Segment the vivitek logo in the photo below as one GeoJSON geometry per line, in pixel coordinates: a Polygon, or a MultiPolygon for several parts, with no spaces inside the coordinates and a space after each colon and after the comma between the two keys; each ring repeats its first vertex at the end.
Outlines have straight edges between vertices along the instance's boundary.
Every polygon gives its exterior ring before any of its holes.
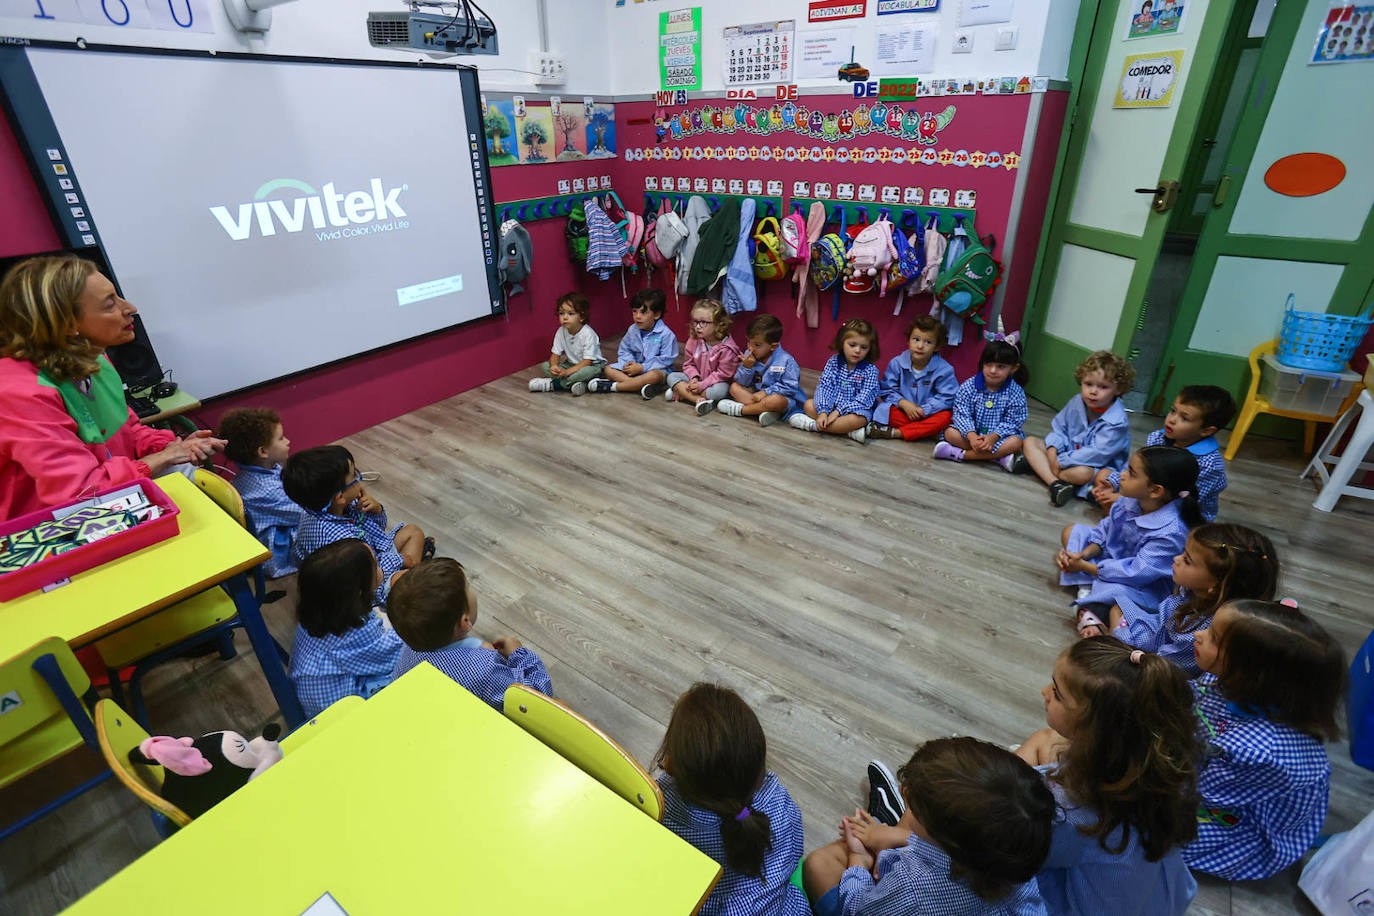
{"type": "Polygon", "coordinates": [[[380,178],[371,178],[369,190],[338,192],[332,182],[324,184],[320,192],[299,179],[275,179],[264,184],[256,191],[254,202],[238,204],[236,218],[226,206],[211,206],[209,211],[233,241],[249,239],[255,221],[261,236],[273,236],[279,229],[288,233],[301,232],[308,224],[315,230],[369,223],[380,220],[406,217],[406,213],[397,200],[400,193],[408,189],[408,185],[385,189],[380,178]],[[289,200],[264,198],[284,188],[296,189],[304,194],[289,200]]]}

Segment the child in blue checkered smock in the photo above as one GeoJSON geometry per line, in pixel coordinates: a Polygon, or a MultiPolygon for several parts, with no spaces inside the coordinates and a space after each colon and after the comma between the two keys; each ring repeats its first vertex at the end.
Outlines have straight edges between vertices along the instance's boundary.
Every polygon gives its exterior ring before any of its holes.
{"type": "Polygon", "coordinates": [[[1129,645],[1155,653],[1181,668],[1190,679],[1201,674],[1194,656],[1194,634],[1209,625],[1216,610],[1229,601],[1241,599],[1273,600],[1280,570],[1274,545],[1264,534],[1244,526],[1210,522],[1192,530],[1181,553],[1173,558],[1174,591],[1155,608],[1138,605],[1125,596],[1110,611],[1111,633],[1129,645]]]}
{"type": "MultiPolygon", "coordinates": [[[[1199,508],[1204,520],[1213,522],[1219,511],[1219,497],[1227,485],[1226,465],[1222,450],[1215,437],[1216,432],[1230,422],[1236,412],[1236,404],[1229,391],[1213,385],[1194,385],[1181,388],[1167,415],[1163,427],[1150,433],[1146,441],[1147,446],[1162,445],[1185,449],[1194,455],[1199,467],[1197,485],[1199,508]]],[[[1103,467],[1095,479],[1090,497],[1107,510],[1118,497],[1121,471],[1103,467]]]]}
{"type": "Polygon", "coordinates": [[[1331,766],[1322,742],[1339,734],[1336,713],[1345,678],[1345,661],[1340,648],[1321,627],[1289,604],[1243,599],[1226,604],[1214,616],[1210,627],[1195,635],[1197,665],[1206,673],[1193,684],[1201,738],[1206,744],[1198,785],[1201,796],[1196,839],[1183,851],[1184,859],[1192,868],[1232,880],[1265,878],[1296,862],[1317,838],[1327,812],[1331,766]]]}
{"type": "Polygon", "coordinates": [[[868,321],[856,318],[846,321],[836,333],[831,345],[834,355],[826,362],[812,398],[806,401],[803,412],[788,418],[791,426],[806,431],[848,436],[864,443],[879,391],[880,376],[876,363],[879,357],[877,333],[868,321]]]}
{"type": "Polygon", "coordinates": [[[956,461],[995,461],[1005,470],[1011,473],[1013,459],[1022,447],[1028,408],[1023,386],[1029,377],[1014,339],[996,339],[987,342],[980,358],[980,371],[961,385],[955,395],[952,423],[943,431],[944,440],[935,444],[933,458],[956,461]]]}
{"type": "MultiPolygon", "coordinates": [[[[967,736],[932,740],[922,745],[897,773],[898,786],[886,785],[885,789],[907,802],[895,826],[886,826],[861,809],[841,821],[842,839],[809,853],[804,866],[804,882],[816,916],[906,916],[910,914],[946,914],[962,916],[1041,916],[1047,912],[1035,879],[1049,851],[1056,809],[1054,797],[1038,773],[1008,750],[967,736]]],[[[875,765],[886,783],[892,774],[879,764],[870,764],[871,781],[875,765]]]]}
{"type": "Polygon", "coordinates": [[[297,614],[299,620],[290,659],[289,674],[306,717],[313,717],[344,696],[368,697],[388,685],[403,642],[372,607],[373,592],[382,580],[382,571],[371,549],[362,540],[350,538],[329,543],[308,555],[299,568],[297,614]]]}
{"type": "Polygon", "coordinates": [[[471,632],[477,620],[477,601],[462,565],[450,558],[436,558],[418,564],[397,581],[388,602],[389,616],[404,645],[399,654],[394,672],[396,678],[423,662],[428,662],[499,712],[502,708],[506,688],[521,683],[552,697],[551,681],[541,658],[512,635],[485,641],[471,632]]]}
{"type": "Polygon", "coordinates": [[[1170,594],[1173,559],[1183,550],[1189,529],[1201,521],[1196,500],[1196,462],[1186,450],[1157,446],[1144,448],[1131,457],[1122,480],[1122,498],[1115,503],[1107,517],[1096,526],[1077,523],[1065,527],[1060,534],[1063,548],[1055,557],[1061,586],[1079,586],[1076,604],[1079,635],[1101,635],[1106,632],[1109,608],[1128,600],[1141,607],[1157,606],[1170,594]]]}
{"type": "Polygon", "coordinates": [[[1047,726],[1029,737],[1016,752],[1024,760],[1042,770],[1062,812],[1055,822],[1049,855],[1037,879],[1049,914],[1103,914],[1107,916],[1178,916],[1188,908],[1197,887],[1180,850],[1196,834],[1197,762],[1201,754],[1187,679],[1179,669],[1153,654],[1133,649],[1113,637],[1101,636],[1075,641],[1055,662],[1050,684],[1042,689],[1047,726]]]}
{"type": "Polygon", "coordinates": [[[704,916],[803,916],[810,913],[803,892],[788,880],[804,852],[801,812],[775,774],[766,770],[766,740],[755,713],[733,690],[713,684],[696,683],[677,700],[655,762],[664,772],[657,778],[664,797],[662,824],[722,865],[722,876],[698,912],[704,916]]]}

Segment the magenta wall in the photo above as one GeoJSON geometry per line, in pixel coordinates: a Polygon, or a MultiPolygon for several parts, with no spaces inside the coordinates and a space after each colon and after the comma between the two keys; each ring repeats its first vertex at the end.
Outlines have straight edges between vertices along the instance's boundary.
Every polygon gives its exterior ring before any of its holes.
{"type": "MultiPolygon", "coordinates": [[[[554,298],[571,289],[581,289],[593,300],[592,322],[603,338],[619,335],[630,321],[619,277],[599,282],[567,259],[561,218],[527,223],[535,246],[535,267],[525,292],[511,300],[508,313],[211,402],[196,417],[211,427],[225,410],[239,406],[271,406],[280,412],[296,448],[329,442],[544,360],[556,325],[552,317],[554,298]]],[[[623,159],[494,168],[493,189],[497,202],[553,195],[559,180],[610,175],[626,206],[640,207],[646,174],[739,178],[784,178],[786,195],[795,179],[976,189],[979,232],[1006,236],[1015,170],[931,165],[676,161],[628,161],[623,159]]],[[[0,118],[0,193],[6,203],[0,226],[0,255],[20,254],[62,247],[8,124],[0,118]]],[[[1020,214],[1015,268],[1004,278],[1008,291],[1005,309],[1008,328],[1017,328],[1034,260],[1063,115],[1064,93],[1049,93],[1037,141],[1031,185],[1020,214]]],[[[1018,151],[1030,101],[1025,95],[929,98],[916,108],[940,110],[953,103],[959,113],[940,134],[938,149],[1018,151]]],[[[818,369],[824,364],[835,325],[830,318],[830,296],[822,294],[820,327],[810,330],[795,315],[795,299],[789,282],[760,283],[760,308],[781,317],[786,327],[785,344],[806,368],[818,369]]],[[[901,332],[913,315],[929,310],[929,296],[909,299],[900,317],[891,317],[893,297],[843,295],[841,317],[865,316],[879,328],[882,351],[889,357],[904,347],[901,332]]],[[[654,149],[651,103],[617,104],[617,132],[620,148],[654,149]]],[[[916,143],[877,137],[830,144],[798,137],[797,145],[862,148],[876,145],[917,147],[916,143]]],[[[642,270],[625,278],[629,293],[651,283],[667,290],[671,286],[663,270],[651,275],[642,270]]],[[[950,356],[962,376],[971,372],[980,345],[972,340],[950,356]]],[[[670,295],[667,321],[680,338],[686,334],[687,301],[675,309],[670,295]]],[[[813,105],[824,112],[852,106],[853,100],[840,96],[817,96],[813,105]]],[[[788,145],[779,134],[767,139],[746,135],[734,137],[733,146],[788,145]]],[[[693,147],[705,144],[705,138],[690,138],[661,148],[693,147]]],[[[156,344],[157,327],[148,330],[156,344]]]]}
{"type": "MultiPolygon", "coordinates": [[[[931,146],[881,133],[855,134],[833,143],[783,130],[761,135],[753,132],[714,132],[702,128],[699,110],[743,107],[746,119],[755,120],[757,111],[774,108],[772,101],[734,103],[712,98],[665,111],[691,127],[691,135],[656,143],[653,102],[624,103],[617,105],[617,135],[622,153],[629,150],[631,161],[621,163],[616,183],[627,206],[632,193],[641,207],[646,177],[663,178],[750,179],[784,179],[784,197],[790,197],[793,181],[868,184],[921,188],[971,189],[977,193],[976,231],[1004,239],[1013,218],[1019,220],[1015,268],[1002,279],[1008,286],[1003,315],[1007,330],[1018,329],[1040,235],[1067,97],[1065,92],[1046,93],[1027,195],[1019,214],[1009,212],[1017,169],[948,164],[802,162],[788,159],[802,149],[862,151],[868,148],[900,148],[917,153],[925,150],[1014,153],[1022,159],[1030,152],[1021,149],[1031,95],[921,97],[904,106],[920,112],[940,112],[953,104],[957,113],[931,146]],[[745,148],[745,159],[704,159],[706,149],[745,148]]],[[[866,318],[878,329],[882,363],[905,348],[904,331],[913,316],[930,312],[930,295],[908,296],[900,316],[892,316],[896,294],[841,295],[839,322],[832,319],[833,292],[820,293],[820,326],[810,329],[796,314],[795,292],[790,281],[759,283],[759,310],[778,316],[785,325],[784,345],[806,368],[821,369],[838,324],[852,317],[866,318]]],[[[977,328],[969,323],[961,347],[945,354],[962,378],[972,373],[982,346],[977,328]]],[[[861,102],[843,95],[802,96],[798,104],[825,114],[854,108],[861,102]]],[[[670,299],[670,324],[682,335],[687,301],[674,316],[670,299]]],[[[653,284],[669,290],[668,279],[661,271],[653,284]]],[[[750,317],[742,314],[734,336],[742,340],[741,327],[750,317]]],[[[908,207],[890,205],[895,215],[908,207]]],[[[998,257],[1007,257],[999,244],[998,257]]]]}

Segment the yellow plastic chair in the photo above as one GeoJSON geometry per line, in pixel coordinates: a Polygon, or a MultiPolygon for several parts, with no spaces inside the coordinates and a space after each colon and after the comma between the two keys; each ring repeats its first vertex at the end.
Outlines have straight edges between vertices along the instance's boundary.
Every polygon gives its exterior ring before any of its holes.
{"type": "MultiPolygon", "coordinates": [[[[99,751],[96,732],[87,704],[95,700],[89,678],[67,644],[60,639],[52,636],[0,665],[0,789],[83,745],[98,755],[99,751]]],[[[0,841],[43,817],[70,800],[110,778],[111,773],[106,771],[0,829],[0,841]]]]}
{"type": "Polygon", "coordinates": [[[654,819],[661,820],[663,805],[662,793],[657,784],[637,761],[615,741],[597,727],[562,703],[524,685],[516,684],[508,687],[503,699],[503,711],[506,716],[563,757],[654,819]]]}
{"type": "MultiPolygon", "coordinates": [[[[122,670],[134,667],[128,682],[130,708],[136,721],[147,728],[147,716],[141,688],[142,678],[148,671],[196,646],[216,641],[222,659],[228,660],[236,655],[231,630],[240,625],[235,604],[224,587],[216,586],[180,602],[96,642],[95,647],[107,669],[112,693],[118,705],[125,706],[124,683],[120,676],[122,670]]],[[[231,484],[211,471],[196,468],[193,477],[195,484],[241,525],[246,527],[246,515],[241,497],[231,484]]],[[[260,566],[256,572],[257,595],[264,594],[260,566]]]]}
{"type": "Polygon", "coordinates": [[[1314,451],[1316,423],[1329,423],[1349,409],[1358,396],[1361,386],[1356,384],[1337,412],[1329,416],[1274,408],[1267,398],[1260,396],[1258,392],[1261,379],[1260,361],[1262,356],[1276,353],[1278,340],[1274,339],[1256,346],[1249,355],[1250,380],[1249,389],[1230,437],[1223,458],[1228,461],[1232,460],[1255,418],[1261,414],[1269,414],[1305,421],[1304,448],[1306,455],[1314,451]]]}
{"type": "Polygon", "coordinates": [[[161,767],[132,763],[128,754],[150,736],[140,725],[113,700],[101,699],[96,705],[94,717],[99,748],[115,778],[151,809],[155,827],[164,839],[177,829],[190,823],[192,818],[175,805],[162,798],[160,794],[164,773],[161,767]]]}
{"type": "Polygon", "coordinates": [[[334,703],[281,739],[280,745],[284,755],[298,749],[324,730],[364,703],[363,698],[355,695],[342,698],[334,703]]]}

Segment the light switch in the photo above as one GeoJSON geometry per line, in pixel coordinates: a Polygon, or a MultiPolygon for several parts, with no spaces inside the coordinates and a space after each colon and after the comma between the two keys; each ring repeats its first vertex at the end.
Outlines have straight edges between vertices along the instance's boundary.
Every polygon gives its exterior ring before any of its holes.
{"type": "Polygon", "coordinates": [[[1004,27],[998,29],[995,44],[995,50],[1012,50],[1016,48],[1018,33],[1017,27],[1004,27]]]}

